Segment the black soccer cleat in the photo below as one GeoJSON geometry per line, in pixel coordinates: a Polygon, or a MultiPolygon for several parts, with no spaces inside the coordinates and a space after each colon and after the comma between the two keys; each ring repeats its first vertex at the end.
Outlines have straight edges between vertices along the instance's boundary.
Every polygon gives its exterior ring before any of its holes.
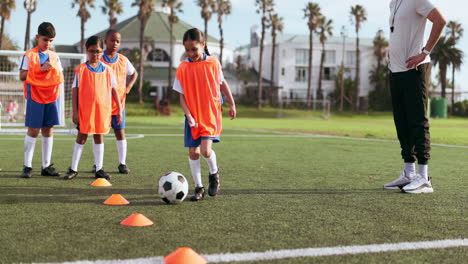
{"type": "Polygon", "coordinates": [[[69,168],[64,177],[64,180],[69,180],[75,178],[78,174],[78,172],[73,170],[70,168],[69,168]]]}
{"type": "Polygon", "coordinates": [[[213,174],[209,174],[209,181],[208,194],[211,196],[216,196],[218,193],[220,189],[220,176],[219,169],[217,170],[219,171],[213,174]]]}
{"type": "Polygon", "coordinates": [[[110,180],[111,179],[111,175],[106,172],[102,169],[98,170],[100,171],[96,171],[95,176],[96,180],[98,178],[103,178],[107,180],[110,180]]]}
{"type": "Polygon", "coordinates": [[[129,174],[130,170],[128,168],[126,164],[119,164],[118,169],[119,173],[122,174],[129,174]]]}
{"type": "Polygon", "coordinates": [[[42,168],[41,172],[41,176],[60,176],[60,175],[53,166],[52,168],[52,165],[54,164],[50,164],[48,167],[42,168]]]}
{"type": "Polygon", "coordinates": [[[33,168],[29,167],[24,166],[22,174],[19,176],[22,178],[31,178],[32,176],[32,169],[33,168]]]}
{"type": "Polygon", "coordinates": [[[195,187],[195,191],[193,195],[191,196],[190,200],[193,201],[198,201],[203,199],[205,195],[205,191],[204,187],[195,187]]]}

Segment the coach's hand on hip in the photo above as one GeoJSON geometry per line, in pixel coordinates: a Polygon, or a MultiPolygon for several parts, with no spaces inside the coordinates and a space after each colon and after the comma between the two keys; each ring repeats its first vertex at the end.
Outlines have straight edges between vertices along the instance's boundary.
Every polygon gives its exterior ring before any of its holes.
{"type": "Polygon", "coordinates": [[[415,68],[414,69],[418,70],[417,65],[423,61],[424,61],[427,55],[428,54],[422,53],[419,54],[411,57],[406,60],[407,68],[411,69],[415,68]]]}

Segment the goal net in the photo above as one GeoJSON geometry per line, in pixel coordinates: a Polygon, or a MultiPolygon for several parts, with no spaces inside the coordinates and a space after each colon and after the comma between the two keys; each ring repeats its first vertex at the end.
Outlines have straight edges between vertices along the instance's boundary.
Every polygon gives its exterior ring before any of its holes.
{"type": "MultiPolygon", "coordinates": [[[[0,50],[0,129],[24,127],[25,115],[27,101],[23,95],[23,84],[19,78],[19,68],[25,51],[20,51],[0,50]]],[[[66,127],[66,118],[70,118],[72,113],[71,98],[71,87],[73,80],[73,73],[75,68],[80,64],[86,61],[86,56],[83,54],[58,53],[63,67],[64,82],[60,87],[59,107],[60,111],[60,127],[66,127]]]]}

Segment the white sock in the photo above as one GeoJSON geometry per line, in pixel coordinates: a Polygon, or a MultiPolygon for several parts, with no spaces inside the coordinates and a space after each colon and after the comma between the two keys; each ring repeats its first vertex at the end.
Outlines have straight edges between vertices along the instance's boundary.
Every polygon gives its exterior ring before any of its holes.
{"type": "Polygon", "coordinates": [[[53,146],[53,138],[52,136],[50,137],[43,137],[42,140],[42,167],[45,168],[51,165],[51,158],[53,146]]]}
{"type": "Polygon", "coordinates": [[[404,163],[404,169],[406,174],[410,174],[410,173],[414,174],[415,172],[415,164],[413,163],[404,163]]]}
{"type": "Polygon", "coordinates": [[[209,169],[209,173],[212,174],[216,173],[218,172],[218,168],[217,164],[216,155],[214,151],[212,149],[210,157],[206,158],[205,159],[208,165],[209,169]]]}
{"type": "Polygon", "coordinates": [[[191,160],[189,156],[189,164],[191,171],[192,176],[196,187],[203,187],[201,175],[201,168],[200,159],[195,160],[191,160]]]}
{"type": "Polygon", "coordinates": [[[97,171],[101,170],[103,166],[104,152],[104,144],[102,143],[100,144],[93,144],[93,151],[95,160],[96,170],[97,171]]]}
{"type": "Polygon", "coordinates": [[[32,167],[32,163],[35,146],[36,140],[36,138],[31,137],[27,135],[25,136],[24,145],[24,166],[33,168],[32,167]]]}
{"type": "Polygon", "coordinates": [[[127,143],[126,139],[124,140],[118,140],[116,141],[118,153],[119,163],[125,165],[126,163],[127,145],[127,143]]]}
{"type": "Polygon", "coordinates": [[[73,151],[72,162],[71,169],[74,171],[78,171],[78,165],[84,148],[84,144],[79,144],[75,142],[74,148],[73,151]]]}
{"type": "Polygon", "coordinates": [[[422,176],[427,180],[428,180],[428,166],[427,164],[423,165],[422,164],[418,164],[418,173],[422,176]]]}

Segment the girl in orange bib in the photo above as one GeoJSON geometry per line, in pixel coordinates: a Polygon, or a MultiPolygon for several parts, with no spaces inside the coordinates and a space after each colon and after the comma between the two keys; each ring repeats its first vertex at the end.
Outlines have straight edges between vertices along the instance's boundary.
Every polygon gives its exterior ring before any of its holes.
{"type": "Polygon", "coordinates": [[[201,176],[201,169],[199,157],[201,153],[207,162],[209,169],[209,181],[208,194],[211,196],[216,196],[220,187],[220,176],[215,153],[212,149],[212,142],[220,142],[220,136],[222,129],[222,122],[221,107],[222,101],[221,92],[225,95],[230,105],[229,115],[232,120],[236,117],[236,109],[234,100],[228,84],[224,79],[221,66],[218,60],[210,55],[207,48],[205,38],[203,34],[200,30],[193,28],[184,33],[183,40],[183,44],[185,48],[187,59],[180,64],[177,70],[173,90],[177,91],[180,95],[180,103],[184,111],[186,119],[185,126],[185,147],[189,147],[189,163],[194,181],[195,185],[195,190],[194,194],[191,198],[192,201],[197,201],[203,199],[205,195],[205,190],[202,183],[201,176]]]}
{"type": "Polygon", "coordinates": [[[88,61],[78,66],[75,70],[75,78],[72,89],[73,122],[77,125],[78,133],[73,152],[72,164],[63,179],[73,179],[78,173],[78,165],[88,134],[93,134],[94,141],[93,148],[96,168],[95,177],[110,179],[110,175],[103,170],[104,147],[103,140],[103,134],[107,134],[111,128],[112,106],[112,100],[115,100],[117,108],[117,122],[121,123],[121,108],[119,96],[116,90],[117,82],[112,69],[100,61],[103,50],[103,42],[101,38],[97,36],[92,36],[87,40],[86,45],[88,61]]]}

